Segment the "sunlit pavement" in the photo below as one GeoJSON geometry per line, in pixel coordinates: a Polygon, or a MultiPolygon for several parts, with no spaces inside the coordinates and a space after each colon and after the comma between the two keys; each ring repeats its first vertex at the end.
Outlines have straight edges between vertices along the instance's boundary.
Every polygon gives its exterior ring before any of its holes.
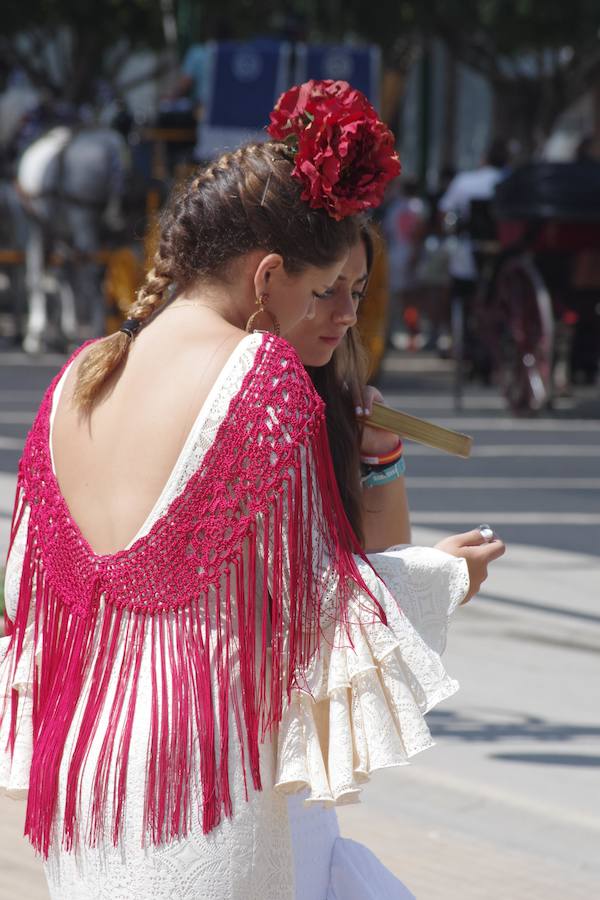
{"type": "Polygon", "coordinates": [[[431,355],[393,353],[386,361],[380,384],[388,404],[474,436],[473,457],[466,461],[406,443],[407,479],[416,543],[432,544],[446,533],[465,530],[488,521],[507,542],[509,552],[494,567],[480,597],[455,615],[444,663],[461,684],[460,692],[430,714],[429,721],[438,746],[415,759],[411,767],[378,773],[365,791],[362,806],[339,809],[343,833],[370,844],[421,900],[532,898],[571,900],[599,895],[600,880],[598,781],[600,770],[600,685],[597,673],[600,634],[600,388],[579,388],[557,402],[554,412],[534,420],[509,418],[499,397],[490,389],[466,384],[461,411],[456,412],[452,398],[452,365],[431,355]]]}

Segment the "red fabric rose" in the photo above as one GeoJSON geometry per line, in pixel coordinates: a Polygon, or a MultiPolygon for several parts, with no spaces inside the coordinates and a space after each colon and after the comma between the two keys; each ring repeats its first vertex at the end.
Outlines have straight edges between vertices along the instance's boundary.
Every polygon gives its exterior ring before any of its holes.
{"type": "Polygon", "coordinates": [[[400,164],[394,145],[394,137],[364,95],[343,81],[309,81],[282,94],[272,114],[268,132],[276,140],[298,140],[293,176],[301,180],[304,186],[302,197],[313,208],[324,208],[336,220],[381,204],[387,183],[400,173],[400,164]]]}
{"type": "Polygon", "coordinates": [[[375,111],[363,94],[351,88],[347,82],[343,81],[321,80],[323,81],[309,80],[301,85],[293,87],[281,95],[274,109],[270,115],[271,123],[267,130],[275,140],[283,140],[292,135],[298,136],[304,129],[317,108],[332,112],[354,103],[358,104],[362,103],[377,118],[375,111]]]}

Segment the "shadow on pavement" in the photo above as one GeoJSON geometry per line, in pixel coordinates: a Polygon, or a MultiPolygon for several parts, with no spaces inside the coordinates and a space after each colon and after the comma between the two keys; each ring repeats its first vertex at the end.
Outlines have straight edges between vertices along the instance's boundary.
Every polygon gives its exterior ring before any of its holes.
{"type": "Polygon", "coordinates": [[[505,754],[491,754],[490,758],[502,761],[512,761],[537,764],[538,765],[562,765],[572,767],[600,767],[600,756],[581,754],[550,754],[527,753],[521,754],[507,753],[505,754]]]}
{"type": "Polygon", "coordinates": [[[532,741],[561,742],[600,738],[600,726],[564,724],[549,721],[536,717],[515,713],[511,719],[511,712],[503,710],[496,714],[491,709],[482,710],[481,718],[465,715],[457,712],[432,710],[428,715],[428,721],[433,736],[438,738],[453,739],[469,742],[495,742],[519,739],[532,741]],[[493,716],[502,717],[502,721],[485,721],[493,716]]]}

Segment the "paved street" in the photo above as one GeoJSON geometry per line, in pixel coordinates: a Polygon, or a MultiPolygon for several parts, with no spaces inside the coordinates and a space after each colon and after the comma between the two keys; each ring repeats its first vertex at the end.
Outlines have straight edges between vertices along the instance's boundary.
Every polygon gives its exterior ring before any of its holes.
{"type": "MultiPolygon", "coordinates": [[[[462,683],[460,692],[429,715],[438,746],[417,758],[412,766],[378,773],[364,792],[364,803],[338,811],[343,833],[368,844],[422,900],[587,900],[600,894],[600,813],[598,809],[600,756],[598,653],[600,646],[600,402],[597,390],[579,389],[574,398],[561,399],[554,414],[534,421],[509,419],[492,390],[467,387],[463,412],[453,412],[449,366],[433,357],[394,354],[387,360],[381,387],[389,404],[474,435],[474,456],[465,462],[408,443],[406,453],[415,543],[433,544],[442,535],[490,522],[509,544],[508,554],[497,564],[480,597],[455,615],[445,659],[448,671],[462,683]]],[[[21,354],[0,354],[0,544],[5,546],[16,464],[28,423],[59,358],[30,365],[21,354]]],[[[46,898],[38,865],[19,836],[23,815],[22,803],[0,800],[0,900],[46,898]]]]}
{"type": "Polygon", "coordinates": [[[407,448],[408,484],[415,543],[433,544],[443,534],[490,522],[506,540],[509,552],[495,567],[479,598],[455,615],[445,659],[448,670],[461,681],[461,691],[428,717],[438,745],[406,769],[382,773],[369,787],[364,806],[339,810],[344,833],[370,842],[422,900],[544,898],[548,900],[587,898],[600,894],[600,825],[598,775],[600,764],[600,688],[597,663],[600,646],[600,411],[598,392],[587,389],[560,401],[553,416],[531,421],[508,418],[498,398],[489,390],[467,387],[462,413],[453,412],[449,367],[435,359],[396,355],[387,360],[381,386],[388,403],[474,436],[473,456],[468,462],[409,444],[407,448]]]}
{"type": "Polygon", "coordinates": [[[508,542],[595,554],[600,551],[600,388],[580,388],[574,397],[558,399],[554,415],[536,419],[515,419],[504,412],[502,400],[492,390],[467,386],[462,413],[454,413],[449,363],[435,358],[395,354],[386,360],[381,386],[388,404],[474,436],[472,457],[467,461],[412,444],[407,447],[408,485],[414,524],[459,531],[489,520],[508,542]]]}

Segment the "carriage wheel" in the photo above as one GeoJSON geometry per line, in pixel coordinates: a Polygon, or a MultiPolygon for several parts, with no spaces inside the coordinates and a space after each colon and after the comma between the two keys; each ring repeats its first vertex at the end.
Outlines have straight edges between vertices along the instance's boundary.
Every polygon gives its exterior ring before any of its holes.
{"type": "Polygon", "coordinates": [[[551,399],[552,360],[554,337],[554,323],[551,299],[542,277],[530,257],[524,255],[509,260],[500,268],[494,283],[489,311],[490,347],[496,379],[513,413],[523,415],[536,413],[548,405],[551,399]]]}

